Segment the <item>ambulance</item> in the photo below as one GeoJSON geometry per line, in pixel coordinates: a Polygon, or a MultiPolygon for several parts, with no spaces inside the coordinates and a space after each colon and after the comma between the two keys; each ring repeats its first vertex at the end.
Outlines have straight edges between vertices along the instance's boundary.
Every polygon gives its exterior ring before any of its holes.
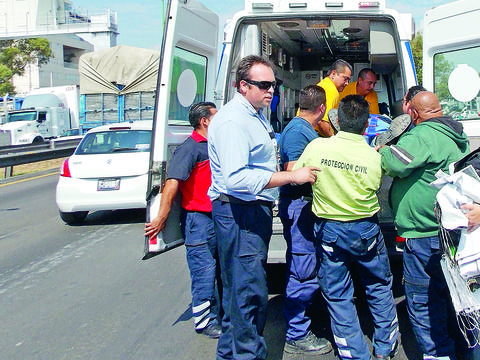
{"type": "Polygon", "coordinates": [[[449,115],[461,122],[464,126],[464,130],[469,137],[471,151],[480,146],[480,23],[480,5],[479,1],[461,0],[434,7],[426,11],[424,18],[423,43],[423,86],[429,90],[435,92],[441,103],[445,115],[449,115]]]}
{"type": "MultiPolygon", "coordinates": [[[[356,80],[358,72],[365,67],[370,67],[379,75],[376,88],[382,112],[394,117],[402,113],[402,100],[408,88],[417,84],[410,43],[415,29],[412,15],[387,8],[385,0],[368,1],[352,0],[245,0],[245,9],[237,13],[224,25],[220,25],[218,16],[200,3],[193,0],[169,0],[161,52],[153,130],[147,198],[147,221],[155,217],[158,211],[166,174],[167,163],[175,148],[191,134],[187,111],[193,103],[200,101],[213,101],[219,109],[235,95],[235,72],[240,59],[246,55],[255,54],[271,60],[278,84],[273,105],[264,112],[278,134],[295,115],[299,91],[305,86],[318,83],[336,59],[347,60],[353,67],[352,79],[356,80]],[[219,31],[223,32],[223,40],[219,40],[219,31]]],[[[178,198],[167,221],[166,229],[156,237],[145,239],[145,257],[166,251],[184,243],[179,228],[179,203],[178,198]]],[[[387,202],[388,180],[380,192],[382,209],[379,216],[385,236],[394,247],[395,233],[392,218],[387,202]]],[[[274,218],[274,231],[269,250],[269,262],[284,262],[286,245],[282,235],[281,222],[274,218]]]]}

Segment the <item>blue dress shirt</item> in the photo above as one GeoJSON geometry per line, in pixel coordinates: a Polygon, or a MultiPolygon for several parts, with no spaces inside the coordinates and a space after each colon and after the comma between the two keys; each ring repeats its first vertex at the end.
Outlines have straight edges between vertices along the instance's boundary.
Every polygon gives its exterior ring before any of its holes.
{"type": "Polygon", "coordinates": [[[277,188],[264,189],[277,169],[275,149],[269,134],[273,132],[268,120],[249,103],[240,93],[236,93],[233,99],[220,109],[209,124],[208,131],[208,150],[212,175],[212,183],[208,193],[212,201],[218,198],[221,193],[233,196],[244,201],[252,201],[256,200],[273,201],[277,198],[278,192],[277,188]]]}

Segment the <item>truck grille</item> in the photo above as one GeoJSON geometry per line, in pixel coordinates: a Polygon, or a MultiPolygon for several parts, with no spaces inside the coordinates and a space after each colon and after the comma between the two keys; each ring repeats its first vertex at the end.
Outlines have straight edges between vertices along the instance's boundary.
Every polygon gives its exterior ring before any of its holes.
{"type": "Polygon", "coordinates": [[[0,146],[7,146],[11,144],[11,130],[1,130],[0,128],[0,146]]]}

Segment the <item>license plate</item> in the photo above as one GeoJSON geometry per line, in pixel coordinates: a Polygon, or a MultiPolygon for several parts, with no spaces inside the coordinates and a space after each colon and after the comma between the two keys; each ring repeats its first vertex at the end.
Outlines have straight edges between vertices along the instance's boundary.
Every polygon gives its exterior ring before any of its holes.
{"type": "Polygon", "coordinates": [[[120,186],[120,179],[99,179],[98,182],[97,187],[97,191],[102,191],[119,190],[120,186]]]}

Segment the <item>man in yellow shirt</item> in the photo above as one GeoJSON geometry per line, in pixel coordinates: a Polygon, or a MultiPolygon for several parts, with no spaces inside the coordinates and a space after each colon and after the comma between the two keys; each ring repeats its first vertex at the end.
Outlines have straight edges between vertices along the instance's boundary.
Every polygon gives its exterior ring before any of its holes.
{"type": "Polygon", "coordinates": [[[321,81],[317,85],[323,88],[326,94],[326,109],[325,114],[321,121],[319,121],[315,129],[321,137],[329,137],[335,134],[334,129],[327,116],[329,110],[332,109],[337,108],[339,103],[339,93],[342,92],[350,80],[352,69],[351,65],[345,61],[340,59],[335,61],[328,71],[327,76],[321,81]]]}
{"type": "Polygon", "coordinates": [[[369,104],[369,110],[370,114],[379,114],[378,96],[374,89],[377,82],[377,77],[373,70],[369,68],[364,68],[359,72],[357,81],[355,81],[345,86],[345,87],[339,96],[339,101],[343,99],[346,95],[359,95],[364,97],[369,104]]]}

